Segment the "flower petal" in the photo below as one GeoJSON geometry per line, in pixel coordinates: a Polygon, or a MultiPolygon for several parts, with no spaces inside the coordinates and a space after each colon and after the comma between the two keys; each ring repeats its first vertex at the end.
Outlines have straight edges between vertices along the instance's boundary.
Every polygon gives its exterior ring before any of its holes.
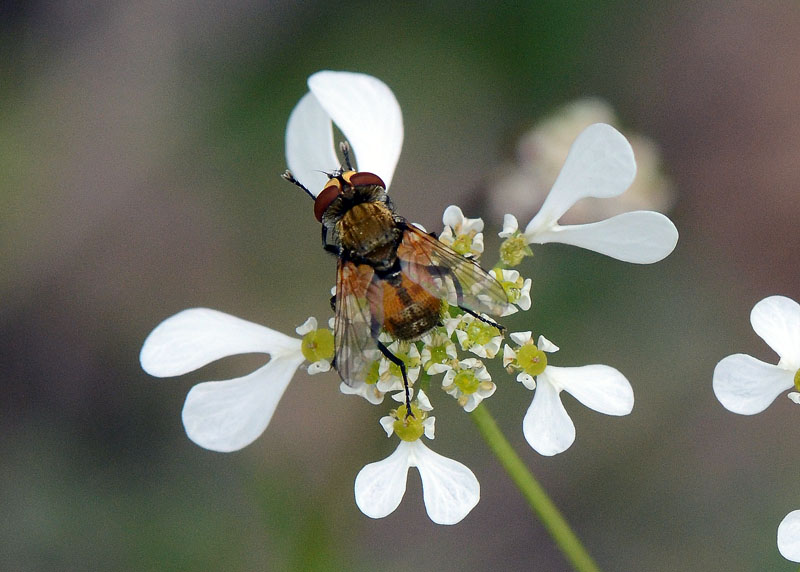
{"type": "Polygon", "coordinates": [[[149,334],[144,343],[140,355],[141,366],[149,374],[158,377],[167,377],[185,374],[223,357],[252,352],[266,353],[275,356],[299,351],[301,342],[274,330],[221,312],[205,308],[195,308],[182,311],[166,319],[149,334]]]}
{"type": "Polygon", "coordinates": [[[366,515],[372,518],[382,518],[392,513],[399,505],[404,495],[406,488],[407,476],[412,450],[407,442],[401,441],[396,450],[387,458],[377,462],[371,463],[362,468],[355,479],[355,500],[360,510],[366,515]]]}
{"type": "Polygon", "coordinates": [[[277,405],[295,372],[303,360],[302,354],[275,357],[268,363],[249,375],[231,380],[206,382],[194,386],[187,395],[182,414],[183,424],[190,439],[200,446],[214,451],[229,452],[238,450],[248,445],[261,435],[269,423],[277,405]]]}
{"type": "Polygon", "coordinates": [[[523,433],[530,446],[539,453],[546,456],[551,456],[562,452],[569,448],[575,439],[575,427],[562,404],[557,390],[543,373],[538,376],[536,390],[531,404],[523,420],[523,433]]]}
{"type": "Polygon", "coordinates": [[[323,71],[311,75],[308,80],[310,90],[347,139],[356,157],[358,170],[376,173],[389,188],[399,158],[403,140],[403,125],[400,107],[392,91],[381,81],[371,76],[359,73],[323,71]]]}
{"type": "Polygon", "coordinates": [[[777,543],[779,551],[784,558],[794,562],[800,562],[800,510],[794,510],[783,519],[779,525],[777,533],[777,543]]]}
{"type": "Polygon", "coordinates": [[[438,524],[449,525],[458,523],[475,507],[480,498],[480,485],[473,472],[465,465],[436,453],[418,440],[407,444],[413,448],[412,463],[419,470],[423,487],[423,496],[427,512],[432,521],[438,524]]]}
{"type": "Polygon", "coordinates": [[[725,408],[735,413],[749,415],[759,413],[768,407],[780,393],[792,387],[794,383],[794,373],[774,365],[763,362],[751,356],[743,354],[735,354],[722,359],[715,367],[712,384],[716,397],[725,408]]]}
{"type": "Polygon", "coordinates": [[[568,392],[584,405],[598,412],[610,415],[620,416],[629,414],[632,410],[634,403],[634,397],[633,390],[629,382],[621,372],[607,365],[589,365],[578,367],[562,367],[548,366],[546,374],[552,383],[568,392]]]}
{"type": "Polygon", "coordinates": [[[285,135],[285,143],[287,166],[297,180],[302,184],[315,196],[321,191],[328,180],[327,172],[332,172],[340,167],[340,161],[335,152],[331,119],[312,93],[307,93],[301,99],[290,114],[285,135]]]}
{"type": "Polygon", "coordinates": [[[781,358],[781,365],[793,370],[800,369],[800,305],[795,301],[783,296],[770,296],[758,302],[751,312],[751,323],[755,331],[781,358]]]}
{"type": "Polygon", "coordinates": [[[584,197],[608,198],[621,194],[631,185],[636,173],[636,166],[632,149],[626,138],[610,125],[599,123],[589,126],[577,137],[551,190],[538,213],[525,228],[525,235],[533,235],[552,226],[575,202],[584,197]]]}
{"type": "Polygon", "coordinates": [[[672,252],[677,244],[678,232],[675,226],[665,215],[651,211],[635,211],[621,214],[599,222],[585,224],[562,226],[556,225],[532,236],[530,241],[540,244],[554,242],[573,245],[604,254],[622,261],[643,264],[648,264],[660,261],[672,252]]]}

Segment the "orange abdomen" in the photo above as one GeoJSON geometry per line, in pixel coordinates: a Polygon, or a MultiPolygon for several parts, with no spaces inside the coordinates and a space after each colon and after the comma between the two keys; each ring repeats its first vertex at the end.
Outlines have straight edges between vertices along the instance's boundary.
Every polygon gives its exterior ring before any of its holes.
{"type": "Polygon", "coordinates": [[[399,278],[399,284],[393,284],[387,281],[382,283],[383,328],[394,338],[409,341],[417,339],[432,329],[440,323],[443,301],[434,296],[417,284],[400,273],[399,278]]]}

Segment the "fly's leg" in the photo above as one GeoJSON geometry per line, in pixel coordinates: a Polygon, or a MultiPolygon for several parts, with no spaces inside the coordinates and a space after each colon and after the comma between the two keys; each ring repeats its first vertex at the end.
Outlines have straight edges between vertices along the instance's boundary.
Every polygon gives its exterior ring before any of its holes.
{"type": "Polygon", "coordinates": [[[410,396],[410,388],[407,376],[407,372],[405,364],[402,360],[393,354],[381,341],[376,338],[375,340],[378,348],[385,357],[400,368],[404,383],[406,410],[406,419],[409,417],[414,417],[411,409],[410,396]]]}
{"type": "Polygon", "coordinates": [[[473,311],[463,307],[464,306],[459,305],[459,308],[465,312],[471,315],[477,319],[495,328],[502,334],[504,334],[506,329],[503,325],[499,324],[488,318],[484,317],[473,311]]]}

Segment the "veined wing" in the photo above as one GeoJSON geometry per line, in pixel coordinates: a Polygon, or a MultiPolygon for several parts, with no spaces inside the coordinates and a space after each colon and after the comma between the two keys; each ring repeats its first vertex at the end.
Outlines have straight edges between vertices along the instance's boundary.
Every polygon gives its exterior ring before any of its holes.
{"type": "Polygon", "coordinates": [[[372,365],[381,355],[372,334],[374,323],[381,323],[372,315],[367,297],[367,291],[375,273],[369,265],[357,265],[352,262],[339,259],[337,269],[334,334],[335,342],[335,355],[334,366],[345,383],[351,386],[365,381],[372,365]]]}
{"type": "Polygon", "coordinates": [[[437,239],[406,223],[402,241],[398,248],[397,253],[401,268],[405,275],[437,297],[447,300],[451,304],[476,312],[482,312],[495,315],[501,315],[508,305],[508,298],[501,284],[475,262],[459,254],[437,239]]]}

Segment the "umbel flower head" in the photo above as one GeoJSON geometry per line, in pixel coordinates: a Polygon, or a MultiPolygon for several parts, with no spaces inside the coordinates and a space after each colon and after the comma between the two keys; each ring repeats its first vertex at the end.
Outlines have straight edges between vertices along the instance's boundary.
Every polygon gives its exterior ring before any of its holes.
{"type": "MultiPolygon", "coordinates": [[[[754,331],[780,356],[777,365],[766,363],[747,354],[735,354],[722,359],[715,368],[712,385],[716,397],[725,408],[735,413],[750,415],[758,413],[767,408],[779,394],[793,387],[800,388],[800,304],[784,296],[770,296],[758,302],[751,311],[750,319],[754,331]]],[[[788,396],[797,403],[799,394],[792,392],[788,396]]]]}
{"type": "MultiPolygon", "coordinates": [[[[143,369],[160,378],[187,373],[228,355],[257,352],[269,354],[270,362],[243,378],[197,384],[189,393],[182,414],[189,438],[204,448],[231,452],[249,444],[263,432],[295,371],[305,361],[311,374],[331,370],[336,345],[333,332],[310,319],[296,330],[301,340],[211,309],[195,308],[168,318],[149,335],[140,353],[143,369]]],[[[511,214],[506,217],[504,251],[515,256],[530,254],[530,244],[549,242],[576,244],[628,261],[644,263],[660,260],[674,248],[678,233],[669,220],[655,212],[628,213],[589,225],[560,226],[557,219],[582,196],[610,197],[625,190],[636,172],[628,141],[608,125],[591,125],[577,140],[542,210],[521,232],[511,214]]],[[[348,141],[359,170],[376,174],[389,188],[403,141],[402,113],[391,90],[379,80],[363,74],[323,71],[309,77],[309,90],[290,114],[286,135],[286,159],[294,179],[315,197],[341,166],[334,147],[333,128],[334,123],[348,141]]],[[[365,466],[354,483],[357,506],[369,517],[380,518],[393,512],[403,498],[409,467],[419,468],[426,510],[434,523],[453,524],[464,518],[478,502],[481,490],[474,474],[462,464],[431,451],[420,438],[433,439],[434,421],[428,396],[416,387],[408,392],[417,396],[408,416],[405,403],[380,420],[383,428],[401,440],[395,452],[384,460],[365,466]]],[[[522,428],[530,444],[542,454],[553,455],[571,446],[576,431],[559,398],[564,389],[590,408],[612,415],[627,415],[633,406],[633,392],[627,380],[615,369],[600,365],[571,368],[548,366],[545,353],[559,349],[542,337],[535,347],[529,332],[510,335],[518,348],[505,347],[503,362],[524,386],[536,392],[522,428]]],[[[454,303],[471,293],[462,289],[442,303],[441,323],[414,341],[392,339],[384,330],[378,340],[406,367],[410,384],[437,387],[429,378],[442,374],[441,385],[469,413],[498,389],[482,362],[499,356],[503,337],[487,317],[465,313],[454,303]],[[459,357],[459,348],[478,357],[459,357]]],[[[360,395],[372,404],[383,404],[385,394],[404,388],[398,363],[376,351],[364,360],[357,383],[340,385],[343,393],[360,395]]],[[[483,253],[482,220],[466,218],[457,206],[445,210],[443,240],[467,258],[475,259],[483,253]]],[[[506,293],[507,307],[495,308],[504,315],[531,307],[530,282],[516,271],[499,266],[492,271],[506,293]]],[[[354,265],[351,290],[356,290],[364,267],[372,280],[373,268],[354,265]]],[[[358,316],[359,324],[372,323],[371,307],[358,316]]],[[[401,402],[405,392],[391,396],[401,402]]],[[[440,281],[452,279],[440,273],[440,281]]]]}

